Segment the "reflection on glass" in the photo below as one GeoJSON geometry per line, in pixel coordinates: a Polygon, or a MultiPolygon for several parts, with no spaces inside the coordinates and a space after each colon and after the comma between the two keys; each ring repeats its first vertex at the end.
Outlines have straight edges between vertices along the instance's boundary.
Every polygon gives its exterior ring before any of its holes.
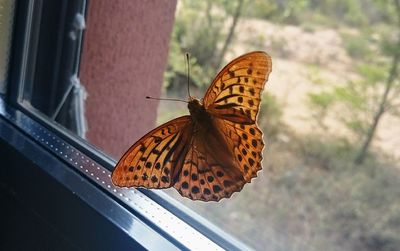
{"type": "Polygon", "coordinates": [[[85,0],[67,1],[55,1],[46,0],[42,1],[29,1],[20,4],[18,10],[21,14],[18,21],[19,25],[15,27],[16,33],[15,45],[22,56],[21,63],[17,60],[20,55],[16,53],[16,65],[20,63],[21,70],[20,76],[15,78],[16,85],[20,81],[23,90],[18,98],[25,107],[39,112],[50,120],[56,122],[80,136],[85,138],[86,127],[83,113],[84,107],[85,91],[77,77],[82,31],[85,27],[83,16],[85,5],[85,0]]]}
{"type": "MultiPolygon", "coordinates": [[[[399,149],[400,141],[400,86],[397,69],[400,58],[400,40],[398,24],[400,19],[400,1],[385,2],[367,1],[251,1],[239,0],[235,1],[178,1],[175,24],[171,41],[168,66],[164,79],[164,96],[186,99],[186,72],[183,54],[188,51],[191,55],[190,89],[193,96],[201,97],[220,67],[232,59],[246,52],[260,50],[268,52],[272,57],[273,69],[265,89],[258,124],[263,129],[266,146],[264,153],[263,169],[254,180],[239,193],[218,203],[195,202],[182,198],[172,189],[167,192],[252,247],[261,250],[362,250],[395,250],[399,247],[400,183],[399,149]]],[[[164,102],[159,107],[159,124],[177,116],[187,113],[187,108],[180,103],[164,102]]]]}

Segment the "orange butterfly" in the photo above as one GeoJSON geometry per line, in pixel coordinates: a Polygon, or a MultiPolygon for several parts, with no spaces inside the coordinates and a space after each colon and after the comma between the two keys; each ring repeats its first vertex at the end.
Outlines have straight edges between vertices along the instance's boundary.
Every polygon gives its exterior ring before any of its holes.
{"type": "Polygon", "coordinates": [[[170,121],[149,132],[133,145],[122,157],[117,164],[112,174],[112,181],[116,186],[124,187],[167,188],[173,186],[178,190],[180,194],[193,200],[212,201],[218,201],[223,198],[229,198],[233,193],[241,190],[245,183],[249,183],[261,168],[262,152],[264,145],[262,133],[256,124],[256,120],[260,104],[262,91],[272,68],[272,64],[270,56],[264,52],[256,51],[238,57],[221,70],[208,89],[202,102],[190,96],[188,104],[190,115],[183,116],[170,121]]]}

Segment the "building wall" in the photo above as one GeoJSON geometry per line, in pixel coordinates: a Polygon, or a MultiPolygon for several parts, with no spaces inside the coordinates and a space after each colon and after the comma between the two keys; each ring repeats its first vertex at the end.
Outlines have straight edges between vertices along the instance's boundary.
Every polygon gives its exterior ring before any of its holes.
{"type": "Polygon", "coordinates": [[[86,136],[89,141],[113,157],[117,159],[137,140],[155,125],[158,102],[153,100],[145,100],[146,95],[157,97],[160,95],[163,76],[167,60],[170,38],[174,20],[176,0],[154,0],[150,1],[134,0],[127,1],[123,0],[96,0],[89,1],[80,70],[80,80],[87,90],[88,96],[86,100],[86,114],[88,129],[86,136]]]}

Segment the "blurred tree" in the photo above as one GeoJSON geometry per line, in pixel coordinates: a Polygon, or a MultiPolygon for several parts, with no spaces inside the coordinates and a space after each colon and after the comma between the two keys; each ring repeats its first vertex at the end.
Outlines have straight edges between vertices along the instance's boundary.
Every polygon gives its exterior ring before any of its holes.
{"type": "Polygon", "coordinates": [[[182,88],[186,83],[186,66],[183,55],[187,52],[191,55],[190,66],[190,78],[191,88],[204,89],[210,80],[210,59],[212,59],[217,49],[217,43],[221,37],[221,33],[224,17],[223,13],[214,11],[214,1],[208,0],[206,1],[180,1],[177,10],[175,25],[173,31],[167,68],[164,80],[164,85],[168,93],[181,96],[186,94],[186,88],[182,88]]]}
{"type": "Polygon", "coordinates": [[[182,59],[185,52],[189,52],[191,56],[191,82],[201,90],[206,89],[219,68],[220,68],[226,53],[234,39],[235,29],[241,15],[244,0],[231,1],[225,0],[214,1],[210,0],[204,1],[187,1],[183,0],[178,7],[175,24],[172,37],[169,60],[167,70],[165,77],[164,84],[168,91],[174,92],[182,88],[182,84],[186,84],[186,71],[184,62],[182,59]],[[224,26],[231,16],[232,21],[228,27],[224,26]]]}
{"type": "Polygon", "coordinates": [[[334,90],[310,95],[311,104],[318,109],[320,113],[325,114],[325,110],[332,108],[335,102],[337,108],[344,110],[339,114],[337,114],[338,118],[351,130],[357,135],[360,143],[359,151],[357,152],[354,160],[356,164],[361,164],[365,159],[373,138],[375,137],[378,126],[382,119],[384,114],[389,113],[400,117],[400,103],[397,103],[400,92],[400,82],[398,78],[398,67],[400,59],[400,0],[394,0],[394,9],[388,6],[389,3],[385,1],[380,2],[380,7],[389,11],[393,18],[389,22],[398,29],[396,33],[397,35],[392,42],[388,38],[383,39],[380,48],[381,57],[367,57],[360,59],[364,62],[357,66],[357,70],[362,79],[355,81],[350,81],[344,86],[334,88],[334,90]],[[384,58],[392,58],[388,60],[384,58]]]}
{"type": "Polygon", "coordinates": [[[360,165],[364,160],[367,152],[370,146],[372,140],[376,132],[379,123],[385,113],[388,112],[399,115],[398,105],[396,105],[392,102],[400,93],[400,85],[398,79],[398,66],[400,58],[400,0],[394,0],[396,18],[397,18],[398,37],[396,42],[392,45],[386,43],[383,49],[391,55],[392,59],[389,73],[386,80],[384,84],[384,90],[378,102],[378,109],[375,111],[372,122],[368,129],[361,148],[356,157],[355,162],[360,165]]]}
{"type": "Polygon", "coordinates": [[[237,6],[234,14],[231,26],[230,26],[228,35],[226,37],[225,41],[217,59],[216,64],[215,62],[215,67],[219,69],[220,67],[221,69],[221,64],[224,58],[228,48],[232,41],[234,36],[235,29],[237,25],[238,21],[242,11],[243,1],[244,0],[238,0],[237,6]]]}

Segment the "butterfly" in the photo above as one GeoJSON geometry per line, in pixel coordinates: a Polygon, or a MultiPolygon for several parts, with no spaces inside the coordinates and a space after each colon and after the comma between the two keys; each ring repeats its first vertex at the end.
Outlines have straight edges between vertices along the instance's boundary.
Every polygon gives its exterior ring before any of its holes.
{"type": "Polygon", "coordinates": [[[179,117],[161,125],[148,133],[131,146],[118,162],[111,176],[113,184],[120,187],[168,188],[173,186],[183,196],[193,200],[212,201],[218,201],[223,198],[229,198],[233,193],[241,190],[245,184],[250,182],[261,168],[262,152],[264,145],[262,134],[256,123],[261,100],[261,95],[265,84],[272,69],[272,62],[269,55],[261,51],[255,51],[243,55],[235,59],[228,64],[219,72],[206,92],[202,101],[189,96],[188,107],[190,115],[179,117]]]}

